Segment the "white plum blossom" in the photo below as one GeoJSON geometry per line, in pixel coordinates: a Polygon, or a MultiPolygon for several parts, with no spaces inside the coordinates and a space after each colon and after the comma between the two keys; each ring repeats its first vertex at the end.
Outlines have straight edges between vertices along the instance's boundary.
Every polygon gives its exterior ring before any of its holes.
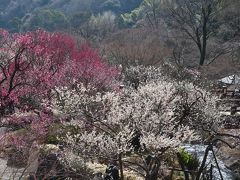
{"type": "MultiPolygon", "coordinates": [[[[126,157],[137,150],[139,154],[147,152],[153,156],[158,157],[166,150],[173,152],[185,144],[194,141],[201,140],[199,130],[202,126],[207,127],[217,126],[219,122],[217,121],[219,114],[215,106],[216,98],[207,91],[188,82],[177,82],[165,77],[161,74],[159,69],[153,68],[155,76],[150,73],[141,72],[145,77],[144,81],[140,81],[138,89],[127,86],[116,92],[97,92],[90,88],[82,85],[72,90],[61,88],[57,89],[58,95],[55,102],[54,108],[65,114],[69,114],[73,118],[75,125],[78,121],[82,132],[74,137],[68,136],[68,142],[73,148],[86,155],[91,159],[103,158],[110,159],[116,159],[120,153],[126,157]],[[83,121],[91,125],[83,127],[83,121]]],[[[139,75],[143,67],[134,69],[139,75]]]]}

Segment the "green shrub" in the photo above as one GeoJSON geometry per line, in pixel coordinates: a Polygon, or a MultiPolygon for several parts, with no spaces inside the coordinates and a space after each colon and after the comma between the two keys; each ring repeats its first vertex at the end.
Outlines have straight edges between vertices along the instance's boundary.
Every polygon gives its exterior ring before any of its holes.
{"type": "Polygon", "coordinates": [[[199,162],[198,158],[185,150],[186,149],[180,149],[179,152],[182,160],[184,164],[187,168],[189,170],[197,170],[197,167],[198,169],[200,163],[199,162]]]}

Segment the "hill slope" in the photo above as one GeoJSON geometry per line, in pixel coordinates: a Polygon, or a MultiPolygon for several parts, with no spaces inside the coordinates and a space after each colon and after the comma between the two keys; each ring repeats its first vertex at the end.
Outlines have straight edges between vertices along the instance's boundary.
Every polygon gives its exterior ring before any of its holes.
{"type": "Polygon", "coordinates": [[[0,28],[6,28],[12,31],[19,31],[20,26],[25,26],[24,30],[28,30],[28,27],[34,27],[28,23],[33,22],[39,26],[48,26],[48,24],[54,24],[48,30],[53,30],[60,27],[60,28],[69,25],[69,19],[75,15],[84,12],[88,12],[92,14],[96,14],[101,13],[105,11],[111,11],[118,15],[119,14],[130,12],[139,6],[142,0],[1,0],[0,7],[0,28]],[[41,22],[39,25],[38,21],[49,21],[47,22],[41,22]],[[61,23],[61,25],[57,24],[61,23]]]}

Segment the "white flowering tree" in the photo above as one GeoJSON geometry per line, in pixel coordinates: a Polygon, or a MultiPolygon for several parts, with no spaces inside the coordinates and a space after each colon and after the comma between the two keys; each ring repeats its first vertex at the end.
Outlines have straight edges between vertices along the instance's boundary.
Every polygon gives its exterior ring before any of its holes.
{"type": "Polygon", "coordinates": [[[72,136],[68,136],[67,142],[72,145],[74,151],[87,158],[94,160],[102,160],[102,162],[108,162],[115,161],[119,163],[122,180],[123,178],[123,166],[135,171],[147,180],[155,180],[159,175],[160,169],[166,167],[166,155],[172,154],[178,150],[182,145],[195,141],[202,141],[200,134],[201,130],[217,127],[219,123],[216,119],[218,119],[219,114],[215,107],[215,99],[210,93],[187,82],[175,82],[169,78],[160,74],[160,70],[152,67],[140,73],[138,71],[143,68],[134,68],[135,73],[144,75],[144,78],[139,78],[138,88],[126,86],[118,91],[112,92],[97,92],[91,87],[84,87],[83,84],[72,90],[61,88],[57,90],[58,94],[55,103],[55,108],[61,113],[70,117],[74,125],[78,125],[81,129],[79,133],[72,136]]]}

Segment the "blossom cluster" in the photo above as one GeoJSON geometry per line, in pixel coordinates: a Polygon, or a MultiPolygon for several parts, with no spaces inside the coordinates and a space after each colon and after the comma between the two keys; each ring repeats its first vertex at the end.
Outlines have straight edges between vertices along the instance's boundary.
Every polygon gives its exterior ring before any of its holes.
{"type": "Polygon", "coordinates": [[[82,44],[80,48],[72,37],[66,34],[55,32],[57,33],[52,33],[42,30],[38,30],[31,32],[10,34],[3,30],[1,30],[0,35],[0,108],[3,110],[20,103],[22,97],[31,96],[40,99],[50,98],[52,90],[56,87],[65,86],[73,86],[77,83],[91,84],[100,89],[109,88],[113,87],[115,80],[119,75],[118,69],[107,65],[97,51],[91,48],[86,44],[82,44]]]}
{"type": "MultiPolygon", "coordinates": [[[[54,102],[54,108],[59,110],[62,114],[71,114],[72,122],[81,128],[81,133],[74,136],[68,136],[67,140],[72,146],[76,150],[92,159],[101,158],[109,159],[116,158],[120,153],[126,156],[130,153],[136,152],[145,154],[147,153],[158,158],[166,149],[172,152],[184,144],[194,141],[201,141],[201,135],[199,131],[202,127],[207,128],[219,125],[218,119],[219,113],[215,106],[215,97],[205,90],[194,85],[188,82],[177,82],[160,74],[156,74],[153,78],[150,73],[146,73],[144,81],[140,80],[139,87],[136,89],[130,85],[124,87],[121,91],[113,92],[93,92],[92,88],[85,87],[79,84],[79,88],[74,90],[64,89],[58,89],[58,97],[54,102]]],[[[159,69],[155,71],[162,72],[159,69]]],[[[136,71],[138,67],[133,70],[136,71]]]]}

